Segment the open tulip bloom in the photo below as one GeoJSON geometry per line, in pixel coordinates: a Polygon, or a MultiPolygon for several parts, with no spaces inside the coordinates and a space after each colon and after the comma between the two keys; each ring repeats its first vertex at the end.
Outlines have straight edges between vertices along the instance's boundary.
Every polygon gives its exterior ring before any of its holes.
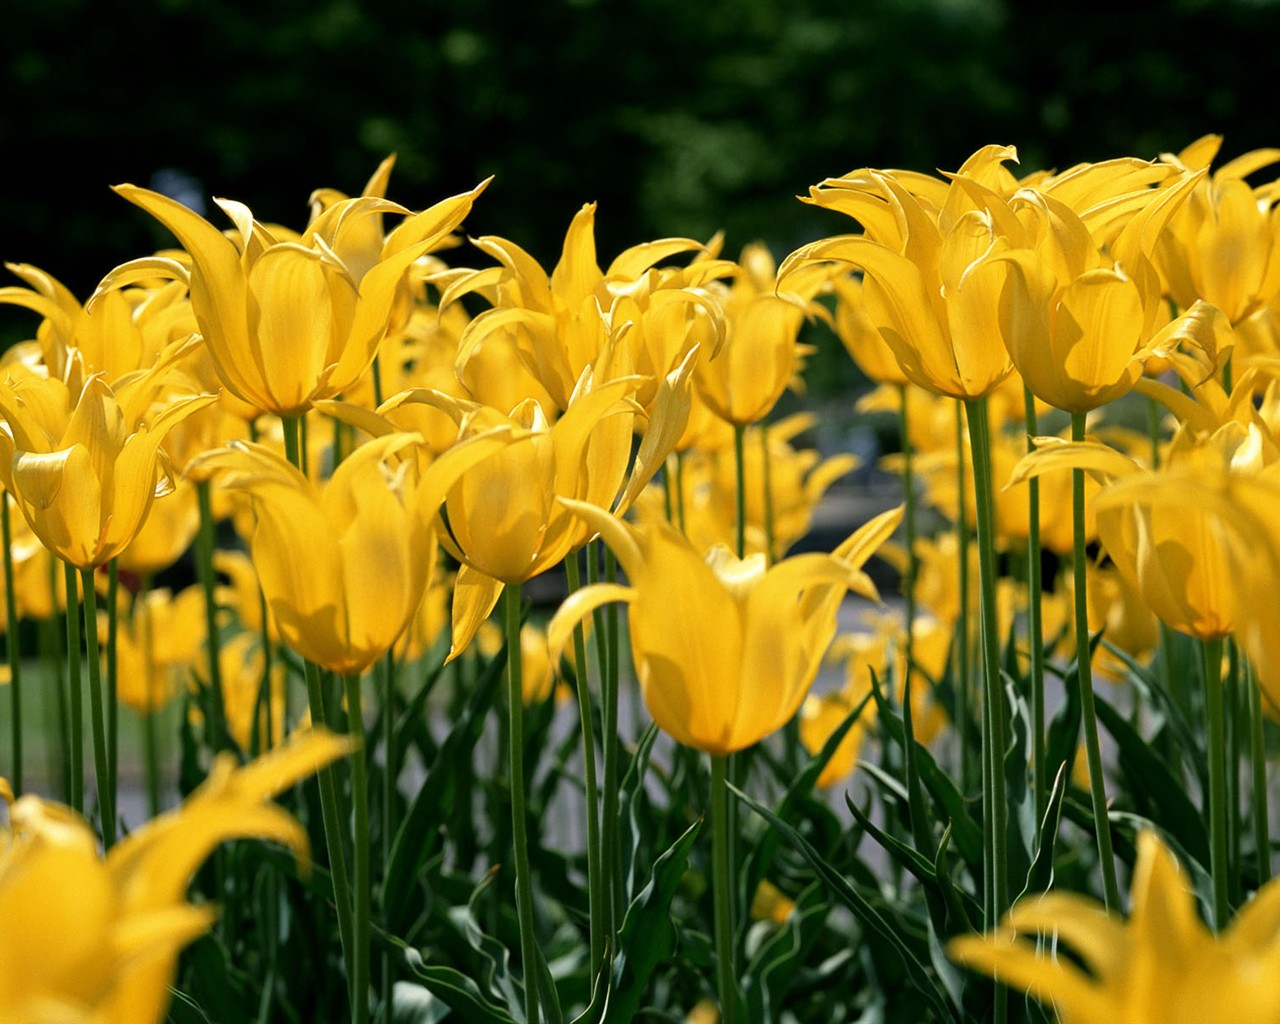
{"type": "Polygon", "coordinates": [[[836,633],[836,612],[848,589],[877,601],[876,588],[860,567],[893,532],[902,516],[901,507],[881,514],[855,532],[830,555],[814,553],[794,556],[767,568],[763,553],[739,560],[720,544],[704,556],[671,526],[659,523],[640,530],[594,506],[579,502],[564,503],[600,534],[617,556],[630,585],[598,584],[572,594],[555,616],[548,630],[552,651],[564,650],[574,626],[600,605],[614,600],[628,603],[632,654],[645,704],[657,725],[680,743],[720,756],[742,750],[776,731],[796,713],[818,670],[827,647],[836,633]]]}
{"type": "Polygon", "coordinates": [[[338,201],[327,207],[298,238],[279,239],[242,204],[227,200],[216,201],[236,226],[236,242],[182,204],[163,195],[125,183],[115,190],[169,227],[189,254],[189,262],[150,256],[123,265],[113,272],[112,283],[168,277],[188,282],[195,316],[223,383],[236,396],[263,411],[283,416],[301,416],[314,401],[342,394],[368,369],[388,328],[396,293],[411,263],[444,242],[465,217],[488,181],[471,191],[446,200],[417,215],[380,197],[366,196],[338,201]],[[377,252],[369,252],[369,222],[388,214],[404,214],[407,218],[385,238],[377,252]]]}

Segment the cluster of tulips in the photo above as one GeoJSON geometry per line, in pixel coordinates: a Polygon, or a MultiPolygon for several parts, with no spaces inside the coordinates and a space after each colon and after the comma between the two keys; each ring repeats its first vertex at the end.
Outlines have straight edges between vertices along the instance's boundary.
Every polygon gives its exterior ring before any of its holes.
{"type": "Polygon", "coordinates": [[[402,1020],[416,997],[424,1019],[629,1021],[654,993],[704,808],[709,815],[710,942],[690,1019],[777,1019],[815,941],[803,929],[838,901],[902,963],[921,1010],[946,1021],[1024,1013],[1006,987],[1029,990],[1067,1020],[1273,1018],[1280,1008],[1280,890],[1270,884],[1266,719],[1280,710],[1280,533],[1272,510],[1280,506],[1280,261],[1275,185],[1249,183],[1280,151],[1254,151],[1210,171],[1219,138],[1152,160],[1124,158],[1016,177],[1014,149],[991,145],[945,176],[863,168],[813,187],[807,201],[853,219],[859,231],[807,244],[778,264],[761,244],[724,259],[721,240],[660,239],[631,247],[600,269],[591,204],[575,215],[551,273],[510,239],[457,234],[489,182],[416,213],[388,199],[389,159],[356,197],[318,189],[304,231],[260,223],[242,203],[218,199],[228,230],[164,195],[126,184],[114,191],[163,225],[181,246],[122,263],[82,302],[44,270],[16,263],[0,300],[37,314],[35,338],[4,353],[0,447],[12,732],[0,866],[0,1017],[38,1021],[161,1020],[195,1000],[170,1001],[183,950],[215,926],[208,904],[186,902],[197,871],[221,841],[249,836],[285,843],[296,856],[237,884],[244,860],[217,854],[204,884],[232,915],[237,894],[266,892],[260,1019],[287,1005],[283,883],[297,884],[336,930],[339,991],[353,1022],[402,1020]],[[791,554],[825,492],[857,462],[800,445],[814,419],[774,411],[803,373],[806,324],[828,323],[876,389],[862,404],[899,417],[905,502],[860,524],[832,552],[791,554]],[[773,746],[802,769],[807,792],[844,784],[873,736],[889,822],[849,808],[913,879],[894,898],[920,939],[903,940],[802,819],[819,805],[766,770],[773,746]],[[1207,824],[1178,850],[1207,881],[1208,927],[1168,844],[1195,832],[1157,807],[1139,821],[1114,810],[1098,720],[1128,752],[1167,746],[1174,723],[1197,722],[1190,740],[1207,824]],[[491,976],[470,977],[417,937],[449,888],[440,872],[447,845],[456,869],[506,864],[495,914],[510,919],[517,971],[475,920],[488,880],[455,908],[491,976]],[[564,906],[531,850],[529,788],[551,791],[571,774],[586,835],[576,905],[564,906]],[[697,793],[693,823],[653,851],[639,822],[656,731],[662,731],[697,793]],[[474,750],[493,707],[506,767],[493,770],[510,813],[487,862],[468,828],[474,750]],[[148,821],[123,822],[119,807],[120,707],[142,720],[148,821]],[[563,748],[548,784],[527,730],[562,696],[577,702],[576,761],[563,748]],[[33,728],[21,695],[35,668],[50,717],[42,776],[63,804],[26,792],[33,728]],[[1081,893],[1062,889],[1052,873],[1063,808],[1092,844],[1081,893]],[[167,810],[159,728],[180,703],[182,807],[167,810]],[[821,883],[791,900],[766,876],[781,839],[821,883]],[[905,606],[886,613],[864,564],[878,553],[899,567],[905,606]],[[431,689],[449,670],[458,725],[442,743],[430,736],[431,689]],[[540,627],[524,583],[561,572],[568,596],[540,627]],[[1141,692],[1131,724],[1095,695],[1095,679],[1129,680],[1141,692]],[[626,743],[618,708],[632,676],[653,724],[626,743]],[[868,599],[866,629],[838,636],[837,613],[851,593],[868,599]],[[573,937],[575,971],[555,964],[546,943],[563,926],[573,937]],[[197,581],[175,595],[153,583],[187,558],[197,581]],[[810,694],[824,659],[846,664],[845,685],[810,694]],[[431,891],[418,924],[403,921],[407,882],[431,891]],[[312,868],[308,826],[319,821],[325,853],[312,868]],[[1133,867],[1126,925],[1117,862],[1133,867]],[[1045,696],[1053,675],[1066,684],[1062,708],[1045,696]]]}

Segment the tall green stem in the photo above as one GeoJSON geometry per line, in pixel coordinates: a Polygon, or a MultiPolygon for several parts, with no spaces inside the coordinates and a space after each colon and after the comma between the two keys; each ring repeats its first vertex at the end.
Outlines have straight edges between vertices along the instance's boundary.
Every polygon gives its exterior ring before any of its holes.
{"type": "Polygon", "coordinates": [[[918,571],[918,555],[916,548],[917,509],[915,491],[912,447],[910,442],[908,389],[905,384],[899,386],[900,407],[899,420],[903,460],[904,516],[904,538],[907,551],[907,564],[903,586],[905,602],[904,615],[905,620],[904,641],[904,679],[900,681],[905,693],[914,663],[914,623],[916,611],[916,599],[915,590],[918,571]]]}
{"type": "Polygon", "coordinates": [[[112,558],[108,563],[107,614],[108,618],[106,662],[106,695],[107,743],[111,801],[113,809],[118,807],[119,751],[118,654],[118,599],[119,575],[117,559],[112,558]]]}
{"type": "Polygon", "coordinates": [[[540,1018],[537,986],[536,945],[531,870],[528,847],[524,767],[522,665],[520,635],[521,625],[521,585],[509,583],[504,594],[508,657],[509,767],[517,899],[526,1020],[530,1024],[537,1024],[540,1018]]]}
{"type": "MultiPolygon", "coordinates": [[[[574,632],[576,683],[583,751],[584,791],[586,805],[589,919],[589,942],[592,970],[597,970],[605,955],[607,893],[604,886],[596,769],[596,759],[592,707],[588,679],[585,630],[579,623],[574,632]]],[[[565,562],[569,593],[576,593],[582,586],[577,554],[572,552],[565,562]]]]}
{"type": "MultiPolygon", "coordinates": [[[[380,841],[381,860],[384,872],[381,894],[381,908],[384,918],[389,918],[393,894],[387,890],[385,872],[390,863],[393,839],[398,829],[396,802],[399,764],[399,757],[395,739],[396,713],[396,665],[394,648],[388,650],[381,664],[383,739],[385,767],[383,775],[382,810],[383,820],[380,841]]],[[[381,988],[384,1005],[389,1005],[395,981],[395,968],[391,951],[384,949],[381,958],[381,988]]]]}
{"type": "Polygon", "coordinates": [[[101,819],[104,848],[109,850],[115,843],[115,813],[108,755],[100,657],[97,633],[97,604],[93,568],[80,570],[84,594],[83,609],[87,658],[93,747],[99,810],[101,819]]]}
{"type": "Polygon", "coordinates": [[[196,566],[198,579],[203,592],[206,624],[206,656],[210,691],[209,708],[211,719],[209,725],[210,743],[215,751],[225,749],[227,745],[223,693],[220,674],[218,626],[216,596],[216,578],[213,566],[213,557],[215,545],[215,524],[213,514],[210,481],[203,480],[196,483],[200,521],[196,543],[196,566]]]}
{"type": "Polygon", "coordinates": [[[1259,888],[1271,879],[1269,820],[1266,756],[1263,725],[1263,714],[1260,691],[1246,659],[1244,663],[1246,691],[1249,705],[1251,784],[1251,795],[1259,888]]]}
{"type": "MultiPolygon", "coordinates": [[[[1072,469],[1074,616],[1077,657],[1076,684],[1080,700],[1098,852],[1104,888],[1104,901],[1108,910],[1119,911],[1120,901],[1111,838],[1100,744],[1094,698],[1087,610],[1087,562],[1086,558],[1084,472],[1079,469],[1072,469]]],[[[1081,443],[1085,437],[1085,413],[1072,413],[1072,441],[1081,443]]]]}
{"type": "Polygon", "coordinates": [[[1223,642],[1221,638],[1201,640],[1203,685],[1208,737],[1209,781],[1210,861],[1213,894],[1212,921],[1215,931],[1222,931],[1230,917],[1229,892],[1226,755],[1224,703],[1221,669],[1223,642]]]}
{"type": "Polygon", "coordinates": [[[368,1024],[369,1013],[371,889],[367,765],[361,683],[359,674],[348,674],[345,678],[349,731],[358,743],[351,756],[353,817],[352,874],[354,905],[351,991],[354,1024],[368,1024]]]}
{"type": "Polygon", "coordinates": [[[13,761],[10,771],[10,781],[15,795],[21,795],[23,788],[23,748],[21,663],[19,645],[19,638],[9,502],[8,494],[0,489],[0,531],[2,535],[5,582],[6,647],[10,675],[9,692],[11,708],[11,728],[13,761]]]}
{"type": "Polygon", "coordinates": [[[710,804],[713,850],[712,870],[718,991],[721,1009],[720,1024],[735,1024],[737,1003],[732,894],[733,883],[730,844],[727,787],[728,757],[711,754],[710,804]]]}
{"type": "Polygon", "coordinates": [[[736,539],[736,554],[739,559],[745,558],[746,543],[745,464],[745,426],[734,424],[734,446],[736,493],[735,507],[736,539]]]}
{"type": "Polygon", "coordinates": [[[83,698],[81,676],[81,657],[80,618],[77,597],[77,577],[75,568],[68,563],[64,563],[64,576],[66,587],[66,619],[68,692],[70,696],[70,713],[68,781],[69,804],[74,810],[84,813],[83,779],[83,698]]]}
{"type": "MultiPolygon", "coordinates": [[[[1028,517],[1027,572],[1028,605],[1027,620],[1030,649],[1030,675],[1032,747],[1032,777],[1036,822],[1042,821],[1047,807],[1047,783],[1044,676],[1044,646],[1043,627],[1039,480],[1033,477],[1028,483],[1028,517]]],[[[1028,452],[1034,450],[1033,438],[1039,433],[1035,399],[1029,388],[1024,386],[1024,405],[1028,452]]]]}
{"type": "Polygon", "coordinates": [[[958,607],[953,659],[956,696],[956,718],[958,722],[958,748],[959,776],[962,791],[966,792],[971,774],[969,737],[971,720],[971,699],[969,641],[970,635],[969,612],[969,537],[967,515],[966,477],[964,471],[965,432],[964,425],[966,403],[956,400],[955,407],[957,509],[958,513],[955,524],[958,564],[958,607]]]}
{"type": "MultiPolygon", "coordinates": [[[[354,964],[355,940],[351,889],[343,846],[343,829],[338,807],[335,774],[332,765],[325,765],[316,774],[320,793],[322,817],[340,939],[349,986],[350,1006],[353,1020],[357,1018],[359,995],[355,987],[356,973],[354,964]]],[[[319,665],[304,659],[304,670],[313,722],[319,724],[327,723],[325,703],[319,665]]]]}
{"type": "Polygon", "coordinates": [[[151,588],[151,576],[146,574],[142,579],[134,605],[135,617],[140,615],[143,644],[144,674],[146,693],[144,716],[144,768],[150,817],[155,818],[160,812],[160,798],[157,733],[156,727],[157,699],[155,671],[154,625],[148,596],[151,588]]]}
{"type": "Polygon", "coordinates": [[[761,420],[759,427],[762,463],[763,513],[764,522],[765,550],[767,562],[771,565],[779,555],[775,550],[775,519],[772,480],[772,461],[768,435],[768,424],[761,420]]]}
{"type": "Polygon", "coordinates": [[[999,670],[999,642],[996,611],[996,580],[994,546],[994,505],[991,475],[991,454],[986,402],[985,398],[966,402],[973,468],[979,566],[983,720],[984,830],[990,857],[989,890],[984,901],[988,928],[993,927],[1008,906],[1007,809],[1003,761],[1005,729],[1004,699],[999,670]]]}

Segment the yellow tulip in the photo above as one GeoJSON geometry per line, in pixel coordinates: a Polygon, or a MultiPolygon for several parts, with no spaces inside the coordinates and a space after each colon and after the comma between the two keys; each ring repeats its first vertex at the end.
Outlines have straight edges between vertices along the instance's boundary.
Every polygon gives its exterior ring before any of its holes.
{"type": "MultiPolygon", "coordinates": [[[[207,628],[203,591],[197,586],[191,586],[174,595],[167,589],[152,590],[134,600],[131,614],[120,618],[117,635],[118,695],[120,702],[141,715],[161,708],[180,692],[190,672],[203,659],[207,628]]],[[[103,622],[99,628],[99,639],[103,642],[102,655],[105,659],[106,630],[103,622]]]]}
{"type": "MultiPolygon", "coordinates": [[[[603,271],[598,265],[594,235],[595,203],[583,206],[567,231],[560,259],[550,275],[527,252],[506,239],[487,235],[472,242],[501,265],[483,270],[455,270],[439,276],[445,288],[440,304],[443,309],[464,295],[478,291],[496,307],[477,316],[467,329],[459,356],[459,375],[464,381],[480,379],[471,362],[483,348],[498,344],[529,367],[557,410],[566,409],[584,369],[599,365],[601,353],[616,325],[630,324],[625,341],[626,370],[645,378],[635,398],[644,409],[651,408],[661,381],[699,345],[714,351],[723,339],[723,323],[717,300],[705,290],[706,283],[734,271],[732,262],[704,259],[683,268],[655,268],[662,259],[705,248],[692,238],[666,238],[636,245],[620,253],[603,271]]],[[[503,402],[498,408],[513,408],[515,403],[503,402]]]]}
{"type": "Polygon", "coordinates": [[[996,257],[1020,228],[1003,195],[983,182],[997,174],[1002,162],[1017,158],[1012,147],[987,146],[972,156],[933,198],[908,187],[917,180],[893,171],[862,170],[840,179],[829,179],[811,190],[810,201],[855,217],[863,224],[864,234],[831,237],[802,247],[785,260],[778,276],[782,286],[794,273],[815,262],[845,263],[863,272],[862,299],[868,317],[893,352],[906,378],[931,392],[968,400],[988,395],[1009,375],[1012,365],[1004,348],[992,342],[1000,336],[999,316],[1001,292],[1010,270],[996,257]]]}
{"type": "MultiPolygon", "coordinates": [[[[831,692],[819,695],[810,694],[805,697],[800,709],[799,726],[799,739],[811,756],[818,754],[834,732],[853,711],[854,706],[843,692],[831,692]]],[[[867,728],[867,723],[874,715],[865,705],[858,718],[848,730],[816,781],[818,788],[829,788],[849,777],[854,770],[867,728]]]]}
{"type": "Polygon", "coordinates": [[[125,375],[152,367],[166,347],[196,332],[196,322],[186,298],[186,288],[177,282],[158,282],[142,287],[100,289],[83,307],[58,279],[35,267],[23,264],[5,264],[29,286],[0,288],[0,302],[26,307],[44,317],[36,333],[42,361],[50,376],[65,379],[73,351],[90,372],[101,372],[114,387],[125,375]]]}
{"type": "Polygon", "coordinates": [[[1263,436],[1256,426],[1246,428],[1232,421],[1210,434],[1199,434],[1188,427],[1181,430],[1170,447],[1167,460],[1158,471],[1145,471],[1129,457],[1096,442],[1064,443],[1056,439],[1036,439],[1040,447],[1017,463],[1012,480],[1019,481],[1059,468],[1081,468],[1105,482],[1094,501],[1099,540],[1124,579],[1165,624],[1202,640],[1228,636],[1239,623],[1244,595],[1230,556],[1230,544],[1220,525],[1219,503],[1207,496],[1230,486],[1233,479],[1263,472],[1263,436]]]}
{"type": "Polygon", "coordinates": [[[863,301],[861,280],[851,273],[837,277],[833,282],[836,299],[835,316],[835,330],[847,352],[868,379],[879,384],[906,385],[909,381],[893,353],[867,312],[863,301]]]}
{"type": "MultiPolygon", "coordinates": [[[[1248,184],[1245,177],[1280,161],[1280,149],[1259,149],[1240,155],[1199,180],[1187,203],[1175,213],[1153,254],[1167,292],[1182,309],[1202,299],[1219,308],[1231,323],[1238,323],[1268,306],[1280,293],[1280,248],[1277,243],[1280,224],[1275,205],[1278,193],[1275,181],[1254,188],[1248,184]]],[[[1175,156],[1168,153],[1164,159],[1178,167],[1192,172],[1206,170],[1217,153],[1222,137],[1205,136],[1175,156]]]]}
{"type": "Polygon", "coordinates": [[[0,1019],[45,1024],[112,1021],[157,1022],[165,1017],[180,950],[209,929],[216,912],[212,907],[187,905],[184,892],[196,870],[218,844],[231,839],[261,838],[290,846],[304,869],[308,863],[307,833],[291,815],[269,801],[274,795],[350,751],[348,740],[319,731],[301,735],[285,748],[239,769],[230,755],[219,755],[208,778],[179,809],[150,821],[114,846],[103,860],[90,825],[69,809],[28,794],[15,802],[0,779],[0,793],[10,802],[9,827],[0,831],[0,912],[6,925],[0,931],[0,1019]]]}
{"type": "Polygon", "coordinates": [[[175,480],[173,492],[156,499],[152,504],[133,541],[117,556],[120,570],[140,577],[154,575],[172,566],[190,547],[199,528],[200,520],[196,489],[190,481],[180,478],[175,480]]]}
{"type": "Polygon", "coordinates": [[[119,267],[107,278],[110,286],[145,275],[166,275],[189,283],[195,317],[223,384],[237,397],[259,409],[283,416],[301,416],[314,401],[343,394],[368,368],[389,325],[400,286],[410,263],[448,239],[488,182],[415,215],[387,200],[369,196],[337,201],[323,210],[297,239],[279,239],[240,202],[217,201],[236,226],[237,243],[178,201],[132,185],[118,185],[114,190],[161,221],[176,236],[190,256],[190,264],[160,257],[144,258],[119,267]],[[370,227],[388,213],[408,216],[370,252],[370,227]]]}
{"type": "Polygon", "coordinates": [[[380,437],[356,449],[322,486],[312,482],[269,448],[241,443],[205,455],[198,463],[207,469],[227,472],[224,485],[248,493],[256,511],[251,553],[268,606],[282,638],[302,656],[339,674],[360,674],[392,646],[415,615],[428,580],[434,555],[429,526],[449,487],[474,464],[508,442],[507,436],[491,434],[454,447],[419,473],[415,454],[421,448],[419,435],[398,433],[380,437]]]}
{"type": "Polygon", "coordinates": [[[1030,188],[1016,193],[1011,203],[1026,234],[999,258],[1012,269],[1001,301],[999,333],[1025,383],[1037,397],[1059,409],[1078,414],[1104,405],[1131,390],[1152,354],[1167,355],[1180,340],[1192,339],[1206,329],[1213,334],[1213,322],[1203,309],[1194,309],[1171,323],[1150,253],[1165,227],[1197,183],[1191,175],[1174,187],[1146,190],[1123,205],[1142,205],[1104,251],[1094,233],[1099,228],[1053,196],[1030,188]]]}
{"type": "Polygon", "coordinates": [[[255,717],[259,723],[259,743],[263,750],[279,745],[285,733],[284,710],[284,693],[285,679],[284,666],[278,659],[272,663],[269,685],[270,719],[272,726],[272,736],[266,736],[266,716],[259,703],[265,660],[258,636],[243,631],[220,645],[219,652],[219,671],[222,688],[222,705],[228,731],[241,751],[251,750],[255,717]]]}
{"type": "Polygon", "coordinates": [[[796,374],[799,349],[796,337],[806,317],[827,313],[812,298],[831,275],[821,264],[791,275],[785,291],[778,291],[773,258],[762,242],[745,247],[740,260],[743,271],[727,286],[714,281],[713,291],[721,300],[726,330],[724,343],[713,357],[701,360],[693,378],[704,402],[719,417],[739,427],[754,423],[767,416],[796,374]]]}
{"type": "Polygon", "coordinates": [[[999,978],[1003,984],[1028,993],[1054,1008],[1062,1024],[1112,1024],[1119,1021],[1156,1021],[1179,1024],[1208,1021],[1272,1021],[1280,1018],[1280,880],[1265,885],[1220,935],[1214,936],[1200,920],[1193,887],[1157,833],[1147,830],[1138,836],[1138,858],[1133,877],[1131,914],[1125,922],[1092,900],[1074,893],[1054,892],[1022,900],[991,935],[956,938],[948,944],[948,955],[958,963],[999,978]],[[1053,951],[1058,943],[1069,947],[1080,961],[1053,951]],[[1054,943],[1041,942],[1041,936],[1053,936],[1054,943]]]}
{"type": "Polygon", "coordinates": [[[640,531],[593,505],[566,502],[615,552],[630,585],[599,584],[579,590],[564,603],[547,628],[552,652],[563,651],[576,624],[603,602],[628,602],[632,655],[644,702],[657,725],[680,743],[720,756],[746,748],[778,729],[797,712],[836,630],[836,612],[848,589],[875,599],[875,587],[860,567],[898,526],[902,508],[881,514],[853,534],[831,555],[812,553],[789,558],[767,568],[762,554],[738,561],[723,545],[710,550],[705,559],[674,528],[658,523],[640,531]]]}
{"type": "MultiPolygon", "coordinates": [[[[843,452],[822,460],[816,450],[792,446],[793,439],[814,425],[814,416],[796,413],[768,426],[770,503],[772,514],[773,548],[770,557],[784,553],[809,532],[814,511],[834,481],[857,468],[857,457],[843,452]]],[[[684,491],[675,488],[676,473],[669,473],[662,487],[650,487],[636,507],[640,522],[666,518],[666,486],[671,485],[674,518],[697,548],[705,550],[717,543],[732,544],[734,539],[737,478],[732,450],[692,451],[684,459],[680,475],[684,491]]],[[[765,551],[766,515],[764,451],[758,426],[744,431],[746,546],[748,552],[765,551]]]]}
{"type": "Polygon", "coordinates": [[[81,570],[102,564],[124,551],[138,532],[158,491],[168,490],[168,479],[162,472],[158,450],[167,432],[185,417],[216,400],[214,395],[177,398],[147,417],[161,364],[113,390],[99,373],[88,377],[79,388],[57,379],[23,378],[0,386],[0,478],[40,541],[60,558],[81,570]]]}

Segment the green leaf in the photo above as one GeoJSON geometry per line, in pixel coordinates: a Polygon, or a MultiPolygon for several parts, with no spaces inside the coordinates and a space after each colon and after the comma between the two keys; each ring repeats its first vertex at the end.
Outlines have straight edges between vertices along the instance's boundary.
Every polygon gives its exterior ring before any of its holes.
{"type": "Polygon", "coordinates": [[[1178,843],[1203,865],[1209,863],[1209,842],[1206,822],[1171,769],[1147,742],[1114,707],[1101,697],[1095,697],[1098,718],[1117,743],[1119,767],[1126,777],[1128,791],[1144,801],[1149,801],[1155,813],[1150,817],[1177,839],[1178,843]]]}
{"type": "Polygon", "coordinates": [[[445,966],[429,966],[424,962],[420,953],[411,947],[405,947],[404,954],[405,963],[427,990],[447,1004],[466,1024],[521,1024],[518,1020],[504,1009],[489,1001],[480,991],[475,982],[455,969],[445,966]]]}
{"type": "Polygon", "coordinates": [[[830,909],[825,887],[820,883],[814,883],[805,889],[796,901],[795,908],[784,923],[773,926],[773,932],[761,945],[744,972],[742,982],[747,1008],[747,1019],[762,1024],[773,1024],[786,998],[800,980],[800,974],[819,938],[830,909]]]}
{"type": "Polygon", "coordinates": [[[405,981],[394,982],[390,1008],[390,1024],[438,1024],[452,1012],[450,1007],[424,986],[405,981]]]}
{"type": "Polygon", "coordinates": [[[483,732],[486,718],[504,670],[504,658],[500,655],[492,660],[472,690],[462,716],[446,738],[435,763],[429,766],[427,777],[397,831],[388,863],[384,892],[391,894],[386,902],[393,911],[392,930],[400,931],[415,902],[405,897],[415,889],[418,875],[423,865],[436,851],[441,823],[446,820],[455,799],[461,777],[471,772],[473,752],[483,732]]]}
{"type": "Polygon", "coordinates": [[[651,879],[629,906],[618,934],[618,950],[615,958],[613,993],[603,1020],[611,1024],[628,1024],[635,1019],[654,969],[676,949],[677,931],[670,914],[671,904],[687,868],[690,849],[703,824],[700,817],[655,862],[651,879]]]}
{"type": "Polygon", "coordinates": [[[802,854],[831,890],[842,900],[869,931],[897,954],[913,986],[933,1007],[941,1020],[952,1021],[957,1020],[944,989],[940,990],[937,979],[931,975],[918,955],[902,938],[900,922],[890,922],[842,875],[821,857],[803,835],[753,798],[731,785],[729,789],[735,796],[782,833],[791,845],[802,854]]]}

